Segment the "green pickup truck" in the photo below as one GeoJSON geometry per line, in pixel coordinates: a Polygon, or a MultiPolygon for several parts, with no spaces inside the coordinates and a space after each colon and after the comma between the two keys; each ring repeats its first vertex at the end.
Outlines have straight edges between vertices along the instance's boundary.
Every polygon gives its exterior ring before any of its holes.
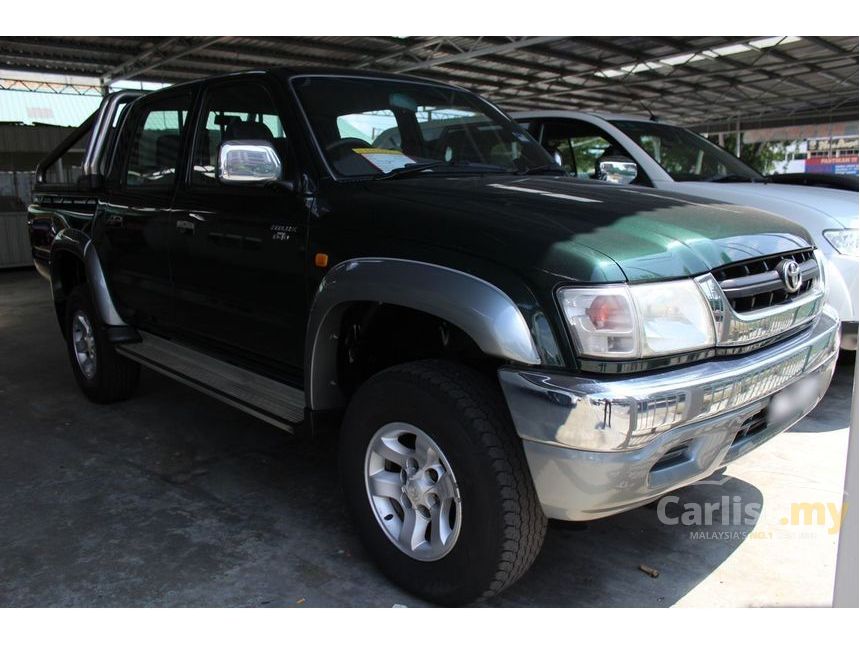
{"type": "Polygon", "coordinates": [[[460,604],[501,592],[529,569],[541,546],[548,518],[581,521],[621,513],[709,475],[797,422],[816,405],[829,384],[839,345],[839,319],[827,305],[823,258],[801,227],[761,211],[637,187],[582,181],[567,175],[524,129],[484,99],[461,89],[422,79],[355,71],[274,69],[205,79],[146,94],[124,92],[106,97],[100,110],[42,163],[29,219],[35,265],[49,281],[76,381],[91,400],[105,404],[132,396],[143,364],[297,435],[336,432],[344,495],[367,549],[388,576],[414,593],[438,603],[460,604]],[[76,166],[66,155],[83,144],[88,152],[76,166]]]}

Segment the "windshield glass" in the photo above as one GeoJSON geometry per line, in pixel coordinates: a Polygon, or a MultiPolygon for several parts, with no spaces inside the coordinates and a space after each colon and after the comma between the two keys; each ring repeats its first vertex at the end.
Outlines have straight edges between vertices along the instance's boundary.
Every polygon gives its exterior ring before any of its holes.
{"type": "Polygon", "coordinates": [[[426,173],[471,172],[526,172],[548,168],[561,172],[550,156],[523,129],[474,95],[462,90],[417,82],[363,78],[331,77],[300,77],[293,80],[294,87],[316,138],[330,166],[337,175],[348,177],[379,177],[413,171],[416,177],[426,173]]]}
{"type": "Polygon", "coordinates": [[[755,181],[763,179],[761,175],[731,154],[702,137],[684,128],[656,122],[612,120],[613,124],[633,140],[642,148],[676,181],[755,181]]]}

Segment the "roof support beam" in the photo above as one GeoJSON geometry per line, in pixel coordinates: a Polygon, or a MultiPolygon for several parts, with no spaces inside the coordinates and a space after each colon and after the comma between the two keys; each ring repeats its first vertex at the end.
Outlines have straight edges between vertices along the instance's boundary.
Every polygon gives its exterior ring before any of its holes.
{"type": "Polygon", "coordinates": [[[526,37],[515,39],[509,42],[485,47],[476,46],[469,50],[429,59],[419,63],[406,65],[395,69],[399,72],[410,72],[468,60],[490,55],[509,52],[566,38],[557,36],[553,37],[526,37]]]}
{"type": "MultiPolygon", "coordinates": [[[[757,48],[714,56],[711,51],[751,42],[759,36],[547,38],[526,36],[296,37],[117,37],[68,36],[60,37],[0,37],[0,66],[37,73],[76,74],[108,82],[129,78],[151,81],[178,82],[253,67],[288,66],[336,66],[410,72],[438,81],[455,83],[483,93],[507,108],[548,108],[597,109],[643,113],[648,109],[662,117],[681,123],[694,123],[755,119],[781,111],[786,115],[844,113],[852,98],[856,100],[858,47],[856,38],[839,36],[805,37],[795,45],[757,48]],[[648,69],[642,63],[661,62],[669,56],[679,62],[648,69]],[[686,55],[705,57],[683,62],[686,55]]],[[[15,88],[68,92],[76,89],[17,84],[15,88]]]]}
{"type": "Polygon", "coordinates": [[[364,68],[376,65],[385,62],[408,56],[412,57],[416,60],[421,60],[417,53],[432,47],[437,48],[447,41],[447,37],[438,37],[428,39],[401,47],[387,54],[376,56],[372,58],[364,60],[353,66],[357,68],[364,68]]]}
{"type": "Polygon", "coordinates": [[[0,90],[11,90],[60,94],[69,94],[83,96],[100,94],[100,87],[94,83],[70,81],[36,80],[30,80],[26,78],[11,78],[7,75],[0,74],[0,90]]]}
{"type": "Polygon", "coordinates": [[[164,40],[157,44],[152,48],[132,57],[113,67],[102,75],[102,83],[107,84],[116,80],[122,80],[129,71],[133,69],[135,65],[141,64],[153,57],[158,55],[160,51],[168,48],[173,44],[181,41],[182,37],[172,37],[164,40]]]}
{"type": "MultiPolygon", "coordinates": [[[[792,111],[776,110],[741,117],[740,125],[742,130],[770,127],[790,126],[810,124],[823,124],[841,121],[857,121],[857,111],[856,106],[839,110],[792,111]]],[[[696,131],[713,133],[734,131],[737,126],[736,116],[716,117],[704,111],[700,121],[690,121],[690,128],[696,131]]]]}
{"type": "Polygon", "coordinates": [[[816,36],[803,36],[804,39],[839,55],[848,54],[849,52],[822,37],[816,36]]]}
{"type": "MultiPolygon", "coordinates": [[[[556,90],[562,90],[566,88],[573,92],[579,92],[585,85],[596,82],[596,73],[609,66],[606,62],[597,59],[543,47],[536,47],[534,51],[542,56],[572,63],[587,66],[585,70],[569,71],[556,68],[552,70],[556,75],[551,78],[542,79],[536,78],[530,82],[516,85],[508,83],[507,90],[518,92],[523,89],[534,90],[536,85],[545,85],[544,91],[549,91],[554,84],[556,90]],[[582,84],[575,84],[575,80],[583,80],[582,84]]],[[[613,46],[613,53],[619,54],[619,49],[628,57],[627,61],[614,64],[614,68],[634,64],[642,62],[639,57],[639,52],[619,46],[613,46]]],[[[654,80],[662,78],[667,79],[669,75],[662,75],[655,72],[646,72],[635,75],[640,80],[654,80]]],[[[621,79],[607,78],[602,86],[626,86],[632,76],[621,79]]],[[[748,40],[748,37],[743,39],[737,39],[723,43],[719,46],[748,40]]],[[[694,84],[682,79],[680,83],[693,88],[694,84]]],[[[525,97],[537,96],[540,92],[532,92],[525,97]]],[[[673,71],[672,80],[678,79],[677,72],[673,71]]],[[[603,43],[601,49],[606,50],[607,45],[603,43]]],[[[699,91],[706,91],[704,87],[699,86],[699,91]]]]}
{"type": "MultiPolygon", "coordinates": [[[[662,81],[670,84],[679,80],[690,79],[700,80],[704,78],[725,77],[725,69],[712,70],[702,69],[679,70],[667,75],[660,75],[644,72],[636,74],[632,74],[623,81],[602,80],[598,81],[593,75],[581,86],[574,88],[554,90],[549,93],[555,96],[574,93],[581,89],[595,89],[612,86],[621,83],[626,87],[649,84],[662,81]]],[[[745,70],[752,74],[777,71],[788,68],[797,63],[780,62],[759,65],[745,70]]],[[[834,62],[846,62],[846,56],[827,56],[805,62],[809,63],[834,62]]],[[[547,91],[539,91],[520,94],[516,98],[538,98],[547,95],[547,91]]],[[[747,84],[757,81],[742,81],[747,84]]],[[[857,65],[852,60],[851,65],[857,65]]]]}
{"type": "Polygon", "coordinates": [[[102,83],[105,85],[122,80],[126,80],[152,70],[162,65],[200,51],[217,43],[228,39],[228,37],[222,36],[208,38],[194,44],[190,44],[195,38],[171,37],[161,42],[154,47],[128,60],[106,72],[102,77],[102,83]],[[186,45],[182,50],[170,53],[173,45],[186,45]]]}

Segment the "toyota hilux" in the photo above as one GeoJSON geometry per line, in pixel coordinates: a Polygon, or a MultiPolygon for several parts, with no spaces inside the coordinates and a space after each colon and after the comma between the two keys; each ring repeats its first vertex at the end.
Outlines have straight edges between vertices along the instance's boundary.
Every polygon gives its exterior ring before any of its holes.
{"type": "Polygon", "coordinates": [[[48,279],[74,377],[87,398],[100,403],[118,402],[134,392],[144,365],[299,436],[335,431],[344,497],[367,550],[386,574],[409,591],[436,602],[456,605],[498,593],[521,577],[540,551],[548,520],[592,520],[635,508],[709,475],[796,423],[815,406],[829,385],[839,345],[839,318],[829,306],[821,253],[802,227],[758,210],[637,187],[621,187],[571,178],[527,132],[492,104],[463,89],[427,80],[368,72],[272,69],[200,80],[142,95],[126,91],[105,97],[100,110],[41,164],[29,219],[35,266],[48,279]],[[79,167],[61,163],[67,151],[84,145],[87,151],[79,167]]]}

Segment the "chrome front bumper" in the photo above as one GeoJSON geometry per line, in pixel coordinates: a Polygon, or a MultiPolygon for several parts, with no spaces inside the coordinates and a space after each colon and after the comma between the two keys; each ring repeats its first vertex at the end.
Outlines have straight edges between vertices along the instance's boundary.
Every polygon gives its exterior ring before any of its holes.
{"type": "Polygon", "coordinates": [[[828,306],[810,329],[774,346],[737,358],[717,359],[696,365],[639,377],[593,379],[562,374],[502,368],[498,375],[518,433],[522,438],[533,480],[546,514],[553,519],[583,520],[610,515],[648,502],[673,489],[705,477],[727,461],[736,458],[799,421],[817,404],[829,385],[839,347],[839,320],[828,306]],[[777,422],[769,417],[767,407],[774,393],[801,383],[814,389],[815,396],[777,422]]]}

